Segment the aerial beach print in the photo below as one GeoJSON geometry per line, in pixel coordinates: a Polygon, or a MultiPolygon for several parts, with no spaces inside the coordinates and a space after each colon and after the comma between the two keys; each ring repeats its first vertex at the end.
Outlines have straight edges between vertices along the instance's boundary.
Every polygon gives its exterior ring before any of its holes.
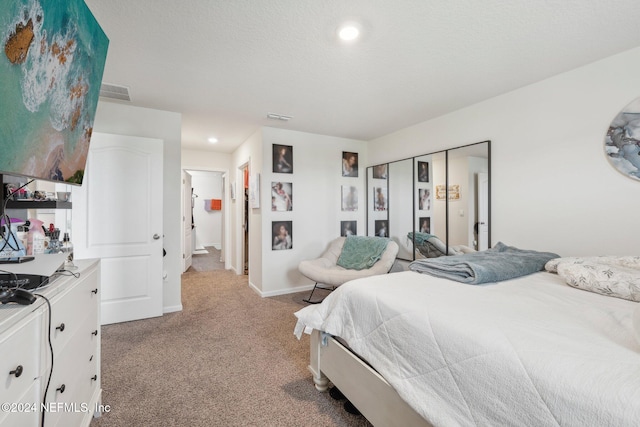
{"type": "Polygon", "coordinates": [[[0,16],[0,27],[3,51],[0,58],[0,172],[9,172],[30,177],[81,184],[83,176],[109,41],[83,0],[55,1],[23,0],[4,1],[0,16]]]}

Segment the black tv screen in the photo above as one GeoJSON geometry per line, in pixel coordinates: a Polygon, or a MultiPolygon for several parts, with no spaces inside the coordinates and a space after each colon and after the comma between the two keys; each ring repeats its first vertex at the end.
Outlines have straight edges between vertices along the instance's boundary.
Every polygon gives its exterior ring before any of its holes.
{"type": "Polygon", "coordinates": [[[40,0],[5,0],[0,11],[0,33],[3,37],[0,58],[0,173],[75,184],[82,184],[109,41],[105,34],[83,0],[48,1],[40,0]]]}

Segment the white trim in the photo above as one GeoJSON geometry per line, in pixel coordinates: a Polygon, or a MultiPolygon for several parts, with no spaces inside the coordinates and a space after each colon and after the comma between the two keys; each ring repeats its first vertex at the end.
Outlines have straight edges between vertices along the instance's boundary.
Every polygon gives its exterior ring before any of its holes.
{"type": "Polygon", "coordinates": [[[314,288],[314,284],[310,285],[299,286],[292,288],[288,288],[276,290],[265,292],[260,291],[256,286],[249,282],[249,286],[259,295],[264,298],[267,297],[271,297],[276,296],[296,293],[310,291],[314,288]]]}
{"type": "Polygon", "coordinates": [[[163,307],[163,314],[175,312],[178,312],[183,310],[183,307],[181,303],[180,305],[168,306],[163,307]]]}

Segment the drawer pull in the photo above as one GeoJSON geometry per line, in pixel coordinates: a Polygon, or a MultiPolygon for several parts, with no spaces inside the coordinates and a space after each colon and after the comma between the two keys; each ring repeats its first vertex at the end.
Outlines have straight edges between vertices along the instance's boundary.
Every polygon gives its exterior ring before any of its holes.
{"type": "Polygon", "coordinates": [[[97,336],[98,334],[98,330],[94,330],[96,331],[92,332],[92,335],[97,336]]]}
{"type": "Polygon", "coordinates": [[[14,375],[17,378],[21,376],[23,372],[23,367],[22,365],[18,365],[15,370],[10,371],[10,375],[14,375]]]}
{"type": "Polygon", "coordinates": [[[91,380],[96,381],[97,379],[97,375],[93,375],[95,376],[91,377],[91,380]]]}
{"type": "Polygon", "coordinates": [[[65,324],[63,323],[61,323],[60,326],[56,327],[56,330],[60,330],[58,331],[63,332],[65,328],[65,324]]]}
{"type": "Polygon", "coordinates": [[[91,291],[93,294],[97,294],[98,293],[98,289],[97,288],[91,291]]]}
{"type": "Polygon", "coordinates": [[[58,388],[55,390],[61,392],[59,393],[64,393],[64,392],[66,388],[65,384],[63,384],[58,388]]]}

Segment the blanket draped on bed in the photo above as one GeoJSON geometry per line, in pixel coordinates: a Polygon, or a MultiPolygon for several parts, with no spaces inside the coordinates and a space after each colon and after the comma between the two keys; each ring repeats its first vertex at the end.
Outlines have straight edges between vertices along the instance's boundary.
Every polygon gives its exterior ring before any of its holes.
{"type": "Polygon", "coordinates": [[[483,251],[454,256],[419,260],[412,262],[409,266],[410,270],[468,284],[478,284],[502,281],[534,273],[543,270],[546,263],[560,256],[554,253],[520,249],[498,242],[493,248],[483,251]]]}
{"type": "Polygon", "coordinates": [[[337,261],[337,265],[347,269],[358,270],[367,269],[373,266],[381,257],[389,241],[388,238],[361,236],[348,236],[345,240],[341,253],[337,261]]]}

